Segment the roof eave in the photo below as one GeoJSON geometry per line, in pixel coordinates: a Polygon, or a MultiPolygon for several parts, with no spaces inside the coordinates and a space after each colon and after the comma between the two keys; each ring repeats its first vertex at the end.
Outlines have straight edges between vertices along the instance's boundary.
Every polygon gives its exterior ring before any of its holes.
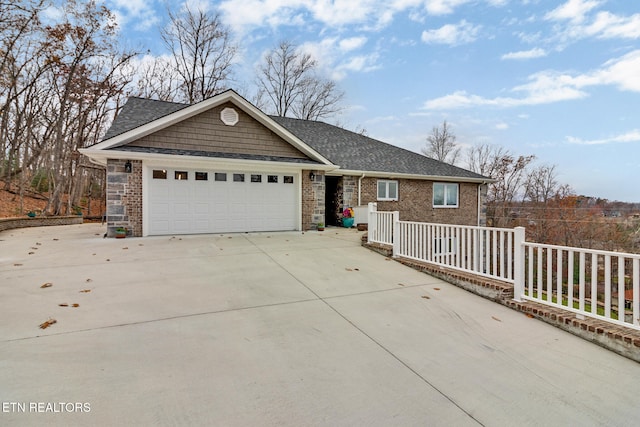
{"type": "Polygon", "coordinates": [[[330,175],[345,175],[360,176],[393,179],[410,179],[436,181],[458,182],[462,182],[484,184],[495,182],[495,179],[483,177],[473,178],[475,177],[448,176],[401,173],[378,171],[352,170],[342,169],[335,169],[328,173],[330,175]]]}
{"type": "Polygon", "coordinates": [[[84,155],[90,158],[91,161],[102,166],[106,166],[108,159],[115,159],[138,160],[143,161],[148,164],[153,164],[165,166],[170,165],[185,166],[207,166],[212,167],[220,165],[228,167],[231,165],[238,167],[243,166],[252,167],[268,165],[272,167],[284,169],[297,170],[301,169],[331,171],[337,167],[334,165],[327,165],[319,163],[314,164],[266,160],[240,159],[213,157],[205,157],[201,156],[168,154],[125,151],[121,151],[116,149],[106,150],[97,150],[93,148],[87,148],[78,150],[84,155]]]}

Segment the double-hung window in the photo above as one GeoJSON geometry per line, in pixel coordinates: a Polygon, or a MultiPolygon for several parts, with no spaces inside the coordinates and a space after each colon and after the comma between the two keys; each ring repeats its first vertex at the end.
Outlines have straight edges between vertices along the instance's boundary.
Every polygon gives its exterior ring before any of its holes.
{"type": "Polygon", "coordinates": [[[390,180],[378,180],[377,183],[377,201],[398,201],[398,181],[390,180]]]}
{"type": "Polygon", "coordinates": [[[454,183],[433,183],[433,207],[440,207],[457,208],[459,204],[459,188],[458,184],[454,183]]]}

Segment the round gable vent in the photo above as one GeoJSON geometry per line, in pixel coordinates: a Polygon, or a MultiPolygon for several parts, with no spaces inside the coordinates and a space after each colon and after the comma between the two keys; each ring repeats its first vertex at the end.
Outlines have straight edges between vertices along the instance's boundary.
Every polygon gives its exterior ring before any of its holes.
{"type": "Polygon", "coordinates": [[[226,125],[230,126],[234,126],[239,120],[239,116],[235,109],[231,108],[225,108],[221,111],[220,115],[221,121],[226,125]]]}

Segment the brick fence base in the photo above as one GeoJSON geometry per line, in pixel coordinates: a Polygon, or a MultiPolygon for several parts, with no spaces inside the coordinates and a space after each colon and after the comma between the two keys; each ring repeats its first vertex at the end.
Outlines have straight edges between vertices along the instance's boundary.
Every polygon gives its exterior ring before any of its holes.
{"type": "MultiPolygon", "coordinates": [[[[432,264],[397,257],[393,259],[405,265],[453,284],[473,293],[523,313],[529,317],[538,319],[605,348],[630,359],[640,363],[640,331],[620,326],[593,318],[587,317],[581,319],[573,312],[529,301],[518,302],[513,299],[513,284],[461,272],[432,264]]],[[[363,246],[390,258],[393,252],[389,246],[366,243],[366,234],[362,242],[363,246]]]]}
{"type": "Polygon", "coordinates": [[[8,218],[0,219],[0,232],[5,230],[30,227],[51,226],[62,225],[83,224],[83,216],[68,216],[44,217],[8,218]]]}

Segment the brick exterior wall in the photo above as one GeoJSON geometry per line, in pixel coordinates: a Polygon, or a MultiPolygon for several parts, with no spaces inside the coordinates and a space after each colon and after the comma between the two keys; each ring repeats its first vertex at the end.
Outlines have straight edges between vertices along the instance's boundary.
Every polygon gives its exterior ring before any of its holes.
{"type": "Polygon", "coordinates": [[[325,197],[326,191],[325,176],[323,171],[312,170],[302,170],[302,230],[316,229],[319,222],[325,223],[325,197]],[[313,181],[309,178],[312,171],[315,176],[313,181]]]}
{"type": "Polygon", "coordinates": [[[115,229],[119,227],[125,227],[128,231],[128,235],[136,237],[142,236],[142,162],[137,160],[131,160],[132,168],[131,173],[125,172],[125,166],[126,160],[109,159],[107,163],[107,186],[106,190],[107,226],[107,235],[112,238],[115,233],[115,229]]]}
{"type": "Polygon", "coordinates": [[[478,225],[478,184],[470,183],[459,183],[459,208],[433,208],[433,181],[398,179],[398,201],[377,201],[377,184],[378,178],[363,178],[361,192],[361,205],[365,205],[371,202],[376,202],[378,211],[399,211],[401,220],[412,221],[466,225],[478,225]]]}

